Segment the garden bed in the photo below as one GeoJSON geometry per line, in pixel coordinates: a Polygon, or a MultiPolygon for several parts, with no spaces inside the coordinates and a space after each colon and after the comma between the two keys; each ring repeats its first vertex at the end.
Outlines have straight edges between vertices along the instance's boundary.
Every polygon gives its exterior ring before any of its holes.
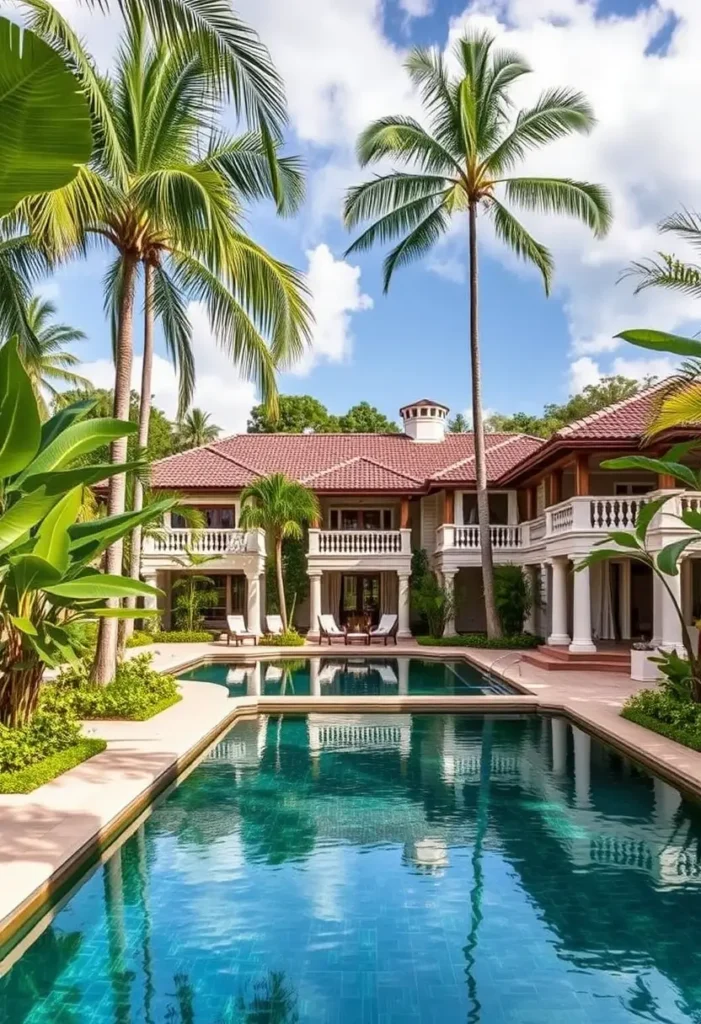
{"type": "Polygon", "coordinates": [[[480,649],[500,649],[509,650],[534,649],[544,643],[544,638],[527,634],[522,634],[514,636],[506,636],[496,639],[490,639],[484,634],[458,634],[445,637],[417,636],[416,641],[419,645],[429,647],[433,646],[442,647],[464,647],[480,649]]]}
{"type": "Polygon", "coordinates": [[[643,690],[629,699],[621,711],[622,717],[694,750],[701,752],[701,705],[688,700],[679,700],[659,690],[643,690]]]}
{"type": "Polygon", "coordinates": [[[73,745],[19,770],[0,772],[0,794],[27,794],[106,749],[106,740],[92,738],[83,738],[73,745]]]}

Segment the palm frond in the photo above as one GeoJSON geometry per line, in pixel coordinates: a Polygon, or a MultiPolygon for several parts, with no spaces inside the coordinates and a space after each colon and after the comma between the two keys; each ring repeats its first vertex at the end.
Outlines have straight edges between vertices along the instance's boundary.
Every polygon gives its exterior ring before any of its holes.
{"type": "Polygon", "coordinates": [[[348,189],[344,202],[344,222],[347,227],[353,227],[362,222],[391,213],[396,209],[418,201],[438,195],[450,188],[453,180],[439,175],[411,174],[404,172],[393,172],[386,175],[378,176],[348,189]]]}
{"type": "Polygon", "coordinates": [[[241,197],[246,200],[275,199],[280,214],[289,216],[298,210],[304,199],[304,177],[301,159],[295,156],[280,157],[276,145],[272,162],[260,133],[250,132],[237,137],[232,137],[221,134],[212,139],[207,155],[199,167],[216,170],[241,197]],[[274,163],[275,173],[273,177],[270,163],[274,163]]]}
{"type": "Polygon", "coordinates": [[[674,233],[692,245],[697,251],[701,251],[701,216],[697,213],[684,209],[662,220],[658,226],[660,231],[667,233],[674,233]]]}
{"type": "Polygon", "coordinates": [[[34,243],[30,235],[18,234],[4,239],[0,234],[0,338],[6,339],[16,335],[19,339],[22,349],[26,351],[38,351],[38,343],[34,327],[29,314],[31,303],[31,291],[33,283],[47,272],[49,265],[45,257],[34,243]]]}
{"type": "Polygon", "coordinates": [[[619,280],[631,277],[636,279],[635,294],[640,292],[649,287],[662,287],[701,297],[701,267],[687,264],[671,255],[659,252],[657,260],[651,258],[633,262],[621,274],[619,280]]]}
{"type": "Polygon", "coordinates": [[[485,160],[485,166],[489,173],[496,175],[501,174],[525,158],[529,150],[540,147],[576,132],[587,133],[594,127],[595,120],[591,106],[582,93],[568,88],[557,88],[544,92],[533,107],[519,112],[511,132],[502,140],[485,160]]]}
{"type": "Polygon", "coordinates": [[[387,256],[383,265],[383,291],[387,293],[393,273],[396,269],[418,259],[429,251],[447,229],[449,222],[449,215],[442,204],[428,214],[387,256]]]}
{"type": "Polygon", "coordinates": [[[603,237],[607,232],[611,222],[610,198],[607,190],[600,185],[568,179],[550,178],[511,178],[504,181],[507,198],[523,208],[540,212],[564,214],[575,218],[586,224],[597,237],[603,237]]]}
{"type": "Polygon", "coordinates": [[[698,426],[701,422],[701,384],[697,381],[673,390],[664,397],[649,428],[649,434],[655,434],[668,429],[689,426],[698,426]]]}
{"type": "Polygon", "coordinates": [[[117,216],[124,205],[124,194],[105,176],[88,167],[81,167],[75,179],[68,185],[60,189],[29,198],[19,205],[20,214],[25,220],[35,241],[51,259],[58,260],[78,252],[85,252],[86,234],[105,225],[108,216],[117,216]]]}
{"type": "Polygon", "coordinates": [[[443,175],[457,174],[462,175],[463,171],[457,160],[438,140],[434,138],[413,118],[401,116],[392,116],[379,119],[371,123],[360,135],[357,144],[357,153],[360,164],[364,166],[388,157],[400,160],[406,164],[415,164],[425,172],[443,175]]]}
{"type": "Polygon", "coordinates": [[[450,88],[450,82],[442,53],[437,47],[413,49],[404,64],[411,80],[418,89],[430,118],[432,131],[438,141],[457,157],[459,153],[458,142],[460,131],[459,111],[450,88]]]}
{"type": "Polygon", "coordinates": [[[549,294],[553,270],[553,262],[549,250],[533,238],[513,215],[500,203],[495,199],[491,199],[489,206],[489,210],[492,217],[497,237],[506,244],[508,248],[520,258],[534,265],[542,273],[546,295],[549,294]]]}
{"type": "Polygon", "coordinates": [[[448,190],[436,191],[403,204],[394,206],[387,213],[380,217],[355,239],[344,255],[359,251],[367,251],[376,242],[384,243],[413,230],[421,221],[439,205],[444,203],[448,194],[448,190]]]}
{"type": "Polygon", "coordinates": [[[191,403],[195,384],[195,366],[192,348],[192,332],[186,304],[181,293],[163,266],[159,265],[154,268],[154,312],[162,327],[167,350],[178,374],[179,392],[178,417],[182,415],[191,403]]]}

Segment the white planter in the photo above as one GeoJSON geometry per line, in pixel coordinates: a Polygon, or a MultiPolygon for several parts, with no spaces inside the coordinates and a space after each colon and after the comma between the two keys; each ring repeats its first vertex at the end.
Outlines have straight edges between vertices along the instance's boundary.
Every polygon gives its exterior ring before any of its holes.
{"type": "Polygon", "coordinates": [[[630,675],[631,679],[638,681],[654,681],[660,678],[659,666],[651,661],[651,658],[659,656],[659,652],[652,650],[639,650],[631,649],[631,671],[630,675]]]}

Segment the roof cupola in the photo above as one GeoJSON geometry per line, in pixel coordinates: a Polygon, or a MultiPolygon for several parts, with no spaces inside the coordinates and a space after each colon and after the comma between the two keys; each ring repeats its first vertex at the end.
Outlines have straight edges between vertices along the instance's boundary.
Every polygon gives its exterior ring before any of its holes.
{"type": "Polygon", "coordinates": [[[448,407],[440,403],[427,399],[423,399],[400,408],[400,412],[404,425],[404,433],[416,442],[435,443],[443,441],[447,425],[448,407]]]}

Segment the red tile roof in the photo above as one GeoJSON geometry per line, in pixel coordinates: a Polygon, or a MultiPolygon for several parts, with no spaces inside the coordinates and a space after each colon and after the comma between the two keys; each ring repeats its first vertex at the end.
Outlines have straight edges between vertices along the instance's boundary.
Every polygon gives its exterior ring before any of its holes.
{"type": "Polygon", "coordinates": [[[609,441],[622,440],[635,440],[641,436],[650,422],[655,403],[659,400],[662,393],[670,387],[670,379],[665,379],[631,397],[616,403],[562,428],[553,435],[553,439],[574,440],[601,439],[609,441]]]}
{"type": "MultiPolygon", "coordinates": [[[[443,483],[472,484],[475,479],[473,434],[447,434],[441,443],[419,443],[401,434],[251,434],[235,435],[212,444],[161,460],[153,466],[153,487],[180,489],[239,489],[258,476],[278,471],[304,482],[317,491],[339,491],[418,492],[443,483]]],[[[541,440],[522,434],[489,434],[486,439],[489,480],[492,484],[543,445],[541,440]]]]}

